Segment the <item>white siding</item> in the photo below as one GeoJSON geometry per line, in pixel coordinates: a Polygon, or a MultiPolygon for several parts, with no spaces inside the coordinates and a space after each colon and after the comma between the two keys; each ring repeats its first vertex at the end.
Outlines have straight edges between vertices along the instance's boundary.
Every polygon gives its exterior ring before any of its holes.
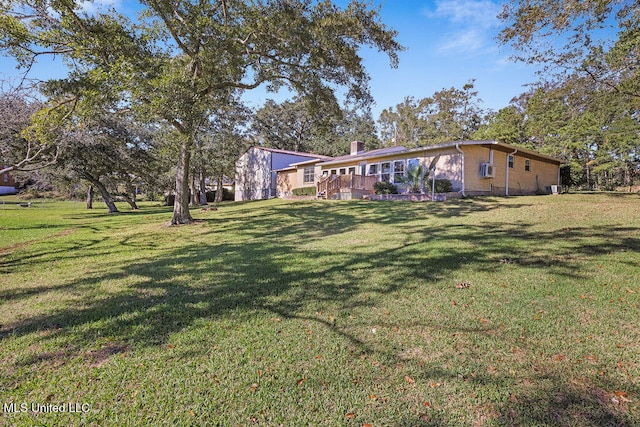
{"type": "Polygon", "coordinates": [[[289,167],[293,163],[302,162],[306,160],[311,160],[315,158],[310,156],[287,153],[274,152],[256,147],[251,147],[247,152],[240,157],[236,163],[235,183],[236,181],[235,200],[239,201],[265,199],[276,196],[277,186],[277,179],[276,170],[289,167]]]}

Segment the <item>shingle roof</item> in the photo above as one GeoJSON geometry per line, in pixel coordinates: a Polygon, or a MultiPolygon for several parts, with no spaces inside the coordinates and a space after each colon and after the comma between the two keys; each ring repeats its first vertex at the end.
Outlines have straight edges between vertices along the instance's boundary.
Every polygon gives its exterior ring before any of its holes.
{"type": "Polygon", "coordinates": [[[494,145],[509,149],[518,150],[518,152],[523,153],[540,158],[559,163],[564,163],[559,159],[530,150],[518,147],[492,140],[466,140],[464,141],[452,141],[431,146],[427,146],[408,149],[403,146],[385,148],[364,152],[357,154],[337,157],[323,162],[322,165],[330,165],[368,158],[394,154],[407,153],[416,153],[426,151],[435,151],[447,148],[452,148],[458,146],[462,147],[472,145],[494,145]]]}
{"type": "Polygon", "coordinates": [[[302,152],[293,151],[266,147],[258,146],[253,146],[249,148],[254,148],[271,152],[276,153],[294,155],[309,157],[325,160],[331,160],[334,158],[327,156],[317,154],[302,152]]]}
{"type": "Polygon", "coordinates": [[[355,158],[363,158],[375,156],[379,156],[388,154],[392,154],[402,152],[408,150],[403,146],[398,146],[394,147],[389,147],[373,150],[351,155],[346,155],[333,158],[327,161],[338,161],[349,160],[355,158]]]}

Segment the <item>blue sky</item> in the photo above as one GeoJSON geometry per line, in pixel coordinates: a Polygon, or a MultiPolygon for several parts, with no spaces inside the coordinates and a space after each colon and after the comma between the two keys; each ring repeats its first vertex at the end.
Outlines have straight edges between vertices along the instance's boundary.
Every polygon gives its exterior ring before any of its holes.
{"type": "MultiPolygon", "coordinates": [[[[499,47],[495,38],[502,24],[495,16],[501,11],[501,2],[486,0],[375,0],[373,4],[381,6],[380,13],[383,23],[398,31],[398,41],[408,49],[401,53],[398,69],[391,69],[387,55],[370,50],[364,50],[365,64],[371,76],[371,91],[376,103],[373,109],[373,115],[376,120],[382,110],[397,105],[407,96],[421,98],[429,96],[440,89],[453,87],[460,88],[471,79],[476,79],[475,86],[483,103],[483,107],[497,110],[508,105],[511,98],[525,91],[524,84],[536,82],[535,69],[524,64],[509,61],[510,52],[508,47],[499,47]]],[[[63,76],[65,71],[59,61],[53,64],[48,61],[37,65],[32,71],[32,75],[42,78],[63,76]]],[[[85,8],[90,12],[99,7],[114,6],[126,14],[130,11],[126,1],[118,0],[98,0],[92,3],[87,1],[85,8]]],[[[15,79],[18,74],[11,59],[0,58],[0,79],[15,79]]],[[[279,99],[284,98],[258,90],[245,96],[251,106],[258,107],[269,97],[279,99]]],[[[340,4],[345,4],[347,0],[336,0],[340,4]]]]}
{"type": "Polygon", "coordinates": [[[397,105],[407,96],[426,97],[443,88],[460,88],[471,79],[475,79],[475,87],[483,101],[483,107],[495,110],[506,107],[511,99],[525,91],[524,85],[537,81],[534,68],[521,63],[514,63],[509,60],[510,50],[505,46],[500,47],[495,39],[501,28],[501,22],[496,17],[502,7],[499,2],[487,0],[441,0],[431,1],[409,0],[389,0],[381,2],[381,14],[383,22],[399,31],[398,40],[408,49],[400,54],[400,62],[397,69],[390,69],[383,55],[367,56],[367,66],[372,77],[371,85],[372,93],[377,104],[374,115],[382,109],[397,105]]]}

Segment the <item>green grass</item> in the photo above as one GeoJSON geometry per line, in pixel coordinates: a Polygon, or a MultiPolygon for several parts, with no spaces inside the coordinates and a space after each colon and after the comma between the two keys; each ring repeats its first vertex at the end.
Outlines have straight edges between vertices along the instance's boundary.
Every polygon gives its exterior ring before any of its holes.
{"type": "Polygon", "coordinates": [[[198,222],[187,227],[167,227],[171,209],[144,204],[139,212],[108,215],[102,210],[86,211],[80,203],[44,202],[32,207],[0,206],[0,404],[29,404],[26,413],[0,413],[0,425],[166,425],[489,426],[595,426],[640,425],[640,198],[636,195],[582,195],[454,200],[440,203],[281,201],[221,204],[218,211],[192,211],[198,222]],[[86,404],[87,413],[32,413],[30,404],[86,404]]]}

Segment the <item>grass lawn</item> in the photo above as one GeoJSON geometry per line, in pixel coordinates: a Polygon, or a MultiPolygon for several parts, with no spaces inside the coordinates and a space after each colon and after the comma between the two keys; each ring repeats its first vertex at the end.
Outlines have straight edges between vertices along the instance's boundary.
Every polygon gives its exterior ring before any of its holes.
{"type": "Polygon", "coordinates": [[[171,209],[144,204],[139,212],[108,215],[104,209],[85,210],[81,203],[45,201],[28,208],[0,205],[0,425],[67,425],[374,426],[597,426],[640,425],[640,197],[636,195],[586,194],[512,198],[481,198],[437,203],[298,201],[270,201],[222,204],[217,211],[192,210],[198,222],[192,226],[168,227],[171,209]]]}

